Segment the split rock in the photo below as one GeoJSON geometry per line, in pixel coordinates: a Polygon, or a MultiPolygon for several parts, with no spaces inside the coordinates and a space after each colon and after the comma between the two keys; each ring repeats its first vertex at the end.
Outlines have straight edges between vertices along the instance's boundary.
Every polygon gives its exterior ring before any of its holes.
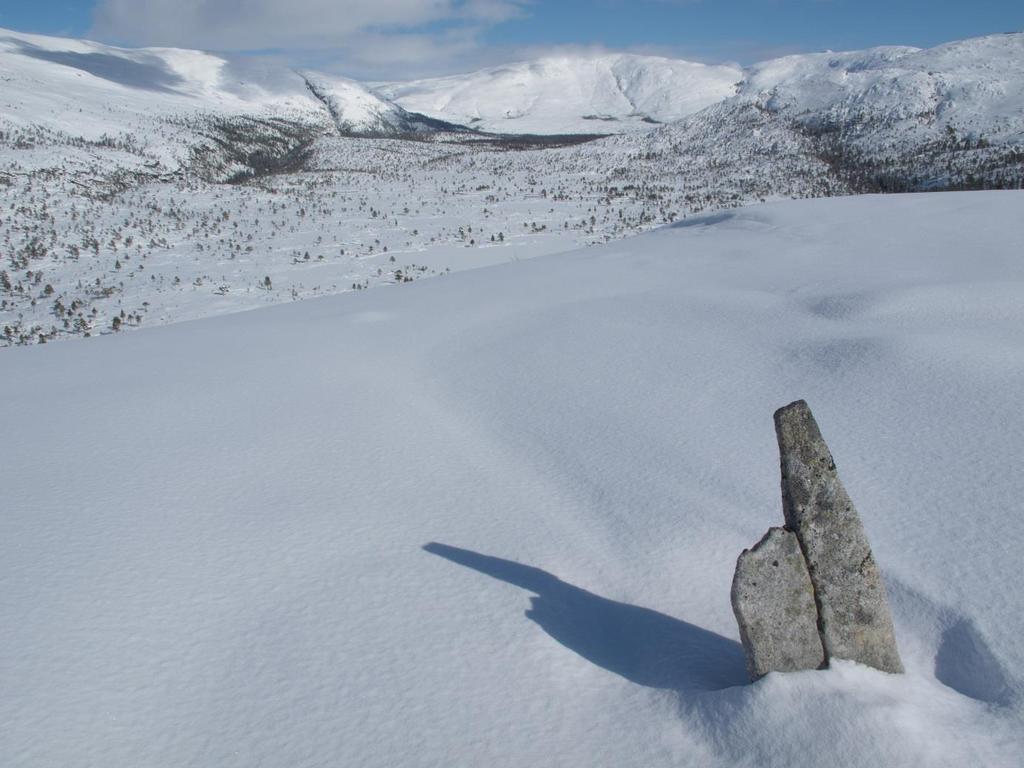
{"type": "Polygon", "coordinates": [[[796,534],[806,562],[818,609],[818,623],[826,657],[852,660],[889,672],[903,672],[903,667],[897,649],[886,591],[859,517],[838,476],[833,459],[807,404],[801,400],[778,410],[774,416],[781,459],[783,508],[787,528],[796,534]]]}
{"type": "Polygon", "coordinates": [[[785,672],[820,668],[824,665],[825,657],[819,634],[813,588],[802,552],[795,534],[781,528],[771,528],[758,544],[742,553],[738,559],[731,592],[732,605],[737,620],[751,678],[755,680],[772,671],[785,672]]]}

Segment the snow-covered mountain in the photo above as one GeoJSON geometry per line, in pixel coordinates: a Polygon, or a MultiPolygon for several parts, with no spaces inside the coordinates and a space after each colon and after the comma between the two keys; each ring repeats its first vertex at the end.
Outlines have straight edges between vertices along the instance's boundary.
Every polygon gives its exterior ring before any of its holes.
{"type": "Polygon", "coordinates": [[[374,91],[402,106],[438,118],[497,133],[617,133],[650,129],[657,124],[675,121],[733,95],[744,73],[736,66],[713,66],[659,57],[624,54],[582,55],[555,56],[493,68],[463,75],[378,85],[374,91]]]}
{"type": "Polygon", "coordinates": [[[308,71],[299,71],[298,75],[303,79],[310,93],[324,104],[341,135],[391,136],[395,135],[428,133],[440,131],[462,131],[466,128],[409,111],[372,92],[365,86],[351,79],[308,71]]]}
{"type": "Polygon", "coordinates": [[[85,41],[0,31],[0,131],[19,133],[29,145],[83,142],[121,143],[127,150],[144,149],[145,164],[159,163],[166,171],[193,164],[198,157],[217,167],[218,174],[229,176],[245,166],[252,155],[284,157],[317,136],[334,133],[380,136],[458,128],[399,108],[352,80],[291,69],[251,58],[228,58],[198,51],[166,48],[126,49],[85,41]]]}
{"type": "Polygon", "coordinates": [[[815,113],[859,123],[871,113],[885,111],[900,119],[946,119],[955,110],[962,121],[969,112],[976,124],[1003,123],[1019,119],[1024,112],[1024,33],[994,35],[952,42],[929,49],[902,47],[881,47],[860,51],[795,55],[764,62],[748,68],[739,92],[740,99],[759,99],[772,111],[787,110],[796,113],[815,113]]]}
{"type": "Polygon", "coordinates": [[[661,135],[688,130],[686,120],[722,122],[752,109],[779,116],[803,133],[842,141],[844,148],[901,154],[908,142],[1020,142],[1024,136],[1024,34],[999,35],[955,42],[927,50],[893,46],[856,52],[793,55],[743,69],[628,54],[564,55],[446,78],[368,86],[340,76],[291,70],[278,64],[179,49],[123,49],[90,42],[0,31],[0,130],[16,128],[55,133],[93,141],[129,136],[167,166],[183,163],[212,132],[222,144],[235,144],[251,130],[222,130],[224,121],[257,120],[259,132],[271,134],[291,151],[297,135],[307,142],[322,134],[397,135],[474,129],[505,134],[634,133],[672,124],[661,135]]]}
{"type": "Polygon", "coordinates": [[[840,134],[845,142],[895,145],[936,135],[955,136],[966,142],[1024,141],[1024,34],[1018,33],[963,40],[925,50],[889,47],[837,54],[826,53],[786,57],[750,67],[735,102],[754,103],[759,107],[792,120],[810,134],[840,134]]]}
{"type": "Polygon", "coordinates": [[[1019,187],[1024,177],[1024,33],[963,40],[927,50],[891,47],[838,54],[829,53],[791,56],[750,67],[737,95],[678,122],[637,137],[623,137],[613,140],[655,174],[716,169],[719,177],[784,173],[832,179],[852,191],[911,191],[948,188],[1019,187]]]}
{"type": "Polygon", "coordinates": [[[732,66],[709,66],[665,58],[627,55],[562,55],[449,77],[377,85],[374,91],[403,106],[437,118],[501,133],[623,133],[652,129],[659,123],[674,123],[713,105],[757,103],[761,108],[794,116],[809,126],[908,121],[951,123],[973,135],[1010,132],[1021,135],[1021,113],[1024,106],[1024,34],[1018,33],[963,40],[925,50],[909,47],[882,47],[862,51],[792,55],[743,68],[732,66]]]}
{"type": "Polygon", "coordinates": [[[17,125],[47,127],[55,130],[72,131],[86,139],[119,133],[134,123],[159,117],[203,111],[224,114],[276,115],[285,118],[322,119],[323,107],[307,90],[301,77],[287,70],[275,70],[198,51],[177,49],[123,49],[86,41],[0,31],[0,96],[3,100],[3,121],[17,125]]]}

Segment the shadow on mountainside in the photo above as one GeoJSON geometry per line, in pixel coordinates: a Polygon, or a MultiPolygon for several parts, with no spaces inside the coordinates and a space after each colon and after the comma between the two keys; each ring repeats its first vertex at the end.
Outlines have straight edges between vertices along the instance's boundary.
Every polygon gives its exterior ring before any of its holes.
{"type": "Polygon", "coordinates": [[[168,68],[165,62],[155,55],[132,53],[122,56],[96,52],[88,53],[48,50],[17,39],[3,38],[4,42],[12,41],[19,45],[19,53],[26,56],[80,70],[92,75],[127,87],[163,93],[177,93],[175,87],[184,83],[183,78],[168,68]]]}
{"type": "Polygon", "coordinates": [[[559,643],[592,663],[640,685],[686,693],[717,690],[747,683],[742,648],[737,642],[696,626],[646,608],[609,600],[567,583],[541,569],[438,543],[428,543],[423,550],[536,594],[526,615],[559,643]]]}

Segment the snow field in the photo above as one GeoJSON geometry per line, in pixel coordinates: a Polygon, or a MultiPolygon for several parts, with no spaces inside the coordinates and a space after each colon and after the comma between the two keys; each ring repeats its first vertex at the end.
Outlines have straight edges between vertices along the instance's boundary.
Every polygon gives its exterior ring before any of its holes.
{"type": "Polygon", "coordinates": [[[1007,192],[849,198],[772,204],[712,214],[608,245],[457,274],[392,290],[362,292],[73,343],[6,350],[0,359],[6,389],[0,569],[1,753],[14,765],[422,765],[813,766],[1018,765],[1024,730],[1024,596],[1013,581],[1024,540],[1018,458],[1024,428],[1017,395],[1024,383],[1022,194],[1007,192]],[[890,676],[850,664],[746,684],[728,593],[735,557],[782,519],[771,412],[799,396],[809,400],[862,518],[890,589],[906,676],[890,676]]]}

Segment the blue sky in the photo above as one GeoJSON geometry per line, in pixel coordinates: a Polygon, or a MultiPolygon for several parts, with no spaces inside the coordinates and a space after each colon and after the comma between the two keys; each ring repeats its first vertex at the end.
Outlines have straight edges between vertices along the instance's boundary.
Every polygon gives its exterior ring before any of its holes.
{"type": "Polygon", "coordinates": [[[613,48],[656,46],[691,48],[712,57],[733,58],[749,63],[749,52],[792,49],[807,50],[861,48],[884,44],[902,44],[926,47],[950,40],[996,32],[1017,31],[1024,27],[1024,0],[975,0],[971,2],[944,2],[940,0],[745,0],[722,2],[693,0],[634,2],[628,0],[564,1],[539,3],[528,18],[510,21],[494,31],[506,39],[535,44],[599,42],[613,48]]]}
{"type": "Polygon", "coordinates": [[[127,45],[173,45],[220,50],[256,50],[275,53],[300,63],[331,67],[358,75],[420,76],[536,55],[554,48],[589,47],[657,53],[710,61],[752,61],[797,51],[860,48],[883,44],[906,44],[924,47],[959,38],[1024,29],[1024,0],[975,0],[971,2],[852,0],[589,0],[256,0],[0,0],[0,26],[31,32],[84,36],[127,45]]]}

